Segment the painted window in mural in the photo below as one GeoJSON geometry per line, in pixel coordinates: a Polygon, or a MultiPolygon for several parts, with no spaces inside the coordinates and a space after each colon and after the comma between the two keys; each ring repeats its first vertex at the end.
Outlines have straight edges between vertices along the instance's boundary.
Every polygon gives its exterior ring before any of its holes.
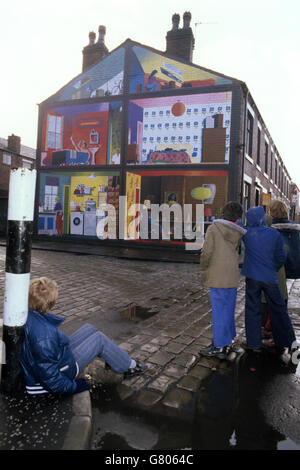
{"type": "Polygon", "coordinates": [[[56,94],[55,101],[60,101],[109,96],[119,95],[123,93],[124,63],[124,48],[119,48],[95,65],[91,67],[86,71],[75,78],[72,81],[56,94]]]}
{"type": "Polygon", "coordinates": [[[132,46],[133,55],[130,70],[130,93],[156,92],[168,89],[175,89],[189,87],[196,87],[232,84],[232,80],[202,69],[198,67],[167,58],[163,55],[154,52],[144,47],[138,46],[132,46]]]}
{"type": "Polygon", "coordinates": [[[109,164],[120,164],[120,155],[122,112],[122,102],[108,102],[83,105],[59,107],[53,108],[47,111],[44,117],[42,135],[41,166],[52,166],[56,167],[109,164]]]}
{"type": "Polygon", "coordinates": [[[229,163],[232,92],[218,92],[220,93],[199,94],[138,99],[130,101],[129,108],[127,163],[140,164],[178,164],[211,163],[229,163]]]}
{"type": "Polygon", "coordinates": [[[113,206],[116,217],[118,221],[120,181],[119,172],[95,172],[91,173],[87,172],[64,172],[56,173],[40,173],[40,180],[39,207],[38,234],[54,235],[58,236],[67,235],[90,236],[101,238],[98,224],[98,233],[97,228],[98,220],[105,218],[104,208],[108,204],[113,206]]]}

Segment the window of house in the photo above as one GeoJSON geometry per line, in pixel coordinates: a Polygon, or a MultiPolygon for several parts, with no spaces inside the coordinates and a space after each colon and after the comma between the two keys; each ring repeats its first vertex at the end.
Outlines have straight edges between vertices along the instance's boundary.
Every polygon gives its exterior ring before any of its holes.
{"type": "Polygon", "coordinates": [[[3,155],[2,160],[3,164],[10,166],[11,164],[11,154],[6,152],[3,152],[3,155]]]}
{"type": "Polygon", "coordinates": [[[269,146],[267,142],[265,142],[265,168],[264,170],[267,175],[268,172],[268,156],[269,146]]]}
{"type": "Polygon", "coordinates": [[[257,186],[255,189],[255,206],[259,206],[260,204],[260,190],[257,186]]]}
{"type": "Polygon", "coordinates": [[[25,168],[30,169],[32,168],[32,164],[31,161],[27,160],[22,160],[22,167],[25,168]]]}
{"type": "Polygon", "coordinates": [[[261,144],[261,131],[258,127],[257,140],[257,165],[260,166],[260,160],[261,144]]]}
{"type": "Polygon", "coordinates": [[[45,189],[44,206],[45,210],[52,211],[54,210],[56,199],[58,196],[58,186],[50,185],[45,185],[45,189]]]}
{"type": "Polygon", "coordinates": [[[57,149],[59,149],[63,147],[62,142],[63,144],[63,116],[58,116],[48,114],[48,148],[57,149]]]}
{"type": "Polygon", "coordinates": [[[244,212],[245,212],[250,208],[250,204],[251,188],[251,184],[247,182],[244,182],[244,212]]]}
{"type": "Polygon", "coordinates": [[[281,189],[281,179],[282,175],[281,170],[281,166],[279,166],[278,171],[278,188],[281,189]]]}
{"type": "Polygon", "coordinates": [[[271,152],[270,161],[270,178],[273,179],[273,161],[274,157],[273,152],[271,152]]]}
{"type": "Polygon", "coordinates": [[[274,181],[277,186],[278,176],[278,162],[275,158],[275,170],[274,181]]]}
{"type": "Polygon", "coordinates": [[[253,131],[253,117],[249,111],[248,110],[247,121],[247,140],[246,149],[247,153],[251,158],[252,156],[252,149],[253,131]]]}

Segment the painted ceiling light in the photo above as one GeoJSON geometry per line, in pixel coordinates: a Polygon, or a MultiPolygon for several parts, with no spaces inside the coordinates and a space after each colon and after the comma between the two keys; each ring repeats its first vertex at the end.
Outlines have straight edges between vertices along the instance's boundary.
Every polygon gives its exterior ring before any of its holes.
{"type": "Polygon", "coordinates": [[[185,107],[184,103],[177,101],[172,107],[171,111],[174,116],[179,117],[177,116],[182,116],[184,113],[186,108],[185,107]]]}

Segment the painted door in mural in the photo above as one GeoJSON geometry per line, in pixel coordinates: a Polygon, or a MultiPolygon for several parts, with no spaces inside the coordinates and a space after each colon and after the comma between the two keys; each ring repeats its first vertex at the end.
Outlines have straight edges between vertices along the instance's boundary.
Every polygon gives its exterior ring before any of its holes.
{"type": "Polygon", "coordinates": [[[138,225],[136,222],[138,219],[138,211],[135,206],[140,203],[141,183],[141,176],[136,174],[127,172],[126,177],[126,186],[127,208],[127,217],[126,238],[135,239],[139,239],[139,230],[138,225]]]}
{"type": "Polygon", "coordinates": [[[64,187],[63,206],[63,234],[68,234],[69,232],[69,218],[70,214],[69,213],[69,206],[70,187],[69,185],[65,185],[64,187]]]}

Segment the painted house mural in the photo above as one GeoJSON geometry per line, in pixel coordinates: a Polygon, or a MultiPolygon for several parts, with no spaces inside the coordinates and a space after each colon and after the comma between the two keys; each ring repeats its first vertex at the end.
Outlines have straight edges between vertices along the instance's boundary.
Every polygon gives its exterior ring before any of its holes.
{"type": "Polygon", "coordinates": [[[129,107],[128,150],[129,155],[126,161],[138,164],[186,164],[209,163],[228,163],[230,150],[230,135],[232,96],[231,92],[223,93],[210,93],[152,98],[147,98],[130,101],[129,107]]]}
{"type": "Polygon", "coordinates": [[[106,217],[103,208],[108,204],[112,205],[118,217],[119,205],[120,179],[120,172],[99,172],[97,171],[92,173],[88,172],[43,172],[40,177],[40,183],[38,219],[38,233],[41,235],[70,235],[96,237],[104,237],[104,224],[102,227],[102,232],[97,234],[97,224],[99,229],[98,222],[106,217]]]}
{"type": "Polygon", "coordinates": [[[191,88],[208,86],[232,84],[230,79],[199,68],[190,64],[185,64],[181,62],[152,51],[147,48],[136,45],[132,47],[132,54],[130,70],[130,93],[154,92],[182,88],[191,88]]]}
{"type": "Polygon", "coordinates": [[[123,92],[124,68],[124,60],[125,48],[119,48],[101,61],[78,76],[56,94],[55,99],[57,101],[77,100],[87,98],[93,98],[105,96],[110,96],[121,95],[123,92]]]}
{"type": "Polygon", "coordinates": [[[41,161],[41,166],[52,166],[56,167],[75,166],[86,166],[112,164],[120,164],[120,156],[119,158],[121,139],[122,111],[122,102],[102,103],[98,103],[73,106],[55,107],[47,111],[44,116],[42,132],[41,161]]]}
{"type": "MultiPolygon", "coordinates": [[[[206,226],[221,215],[221,211],[228,198],[231,173],[231,164],[236,147],[233,125],[236,110],[244,112],[240,107],[240,98],[236,90],[241,82],[195,65],[190,62],[144,46],[128,39],[121,46],[89,66],[79,75],[41,105],[39,124],[39,183],[38,222],[37,232],[41,235],[75,238],[87,237],[105,239],[106,226],[97,233],[97,224],[108,214],[102,211],[106,204],[111,204],[116,214],[116,235],[119,236],[120,195],[126,198],[126,213],[122,220],[122,239],[150,242],[141,237],[140,226],[135,224],[137,212],[129,210],[133,204],[142,204],[145,208],[152,204],[181,205],[183,221],[185,216],[185,204],[191,206],[190,223],[196,225],[196,206],[204,203],[204,215],[206,226]]],[[[184,235],[178,240],[172,230],[166,236],[158,220],[158,243],[169,243],[180,244],[185,242],[184,235]]]]}

